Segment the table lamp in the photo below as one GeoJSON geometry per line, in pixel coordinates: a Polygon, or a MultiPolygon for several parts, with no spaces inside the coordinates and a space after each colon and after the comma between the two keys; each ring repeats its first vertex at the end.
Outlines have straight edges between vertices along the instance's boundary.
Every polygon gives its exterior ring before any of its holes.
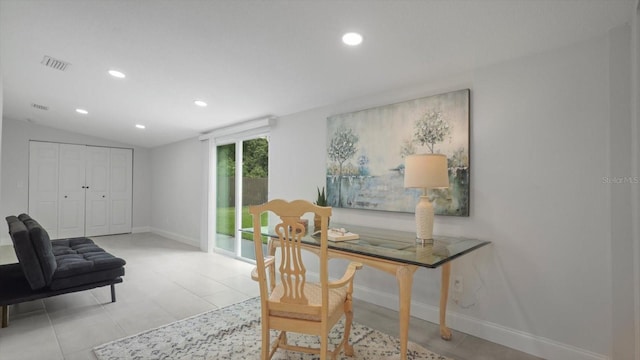
{"type": "Polygon", "coordinates": [[[427,195],[427,189],[444,188],[449,188],[449,182],[447,160],[447,156],[440,154],[419,154],[415,155],[410,155],[405,158],[404,183],[404,188],[419,188],[423,189],[423,193],[415,209],[416,231],[416,241],[423,244],[433,242],[433,225],[434,211],[433,206],[427,195]]]}

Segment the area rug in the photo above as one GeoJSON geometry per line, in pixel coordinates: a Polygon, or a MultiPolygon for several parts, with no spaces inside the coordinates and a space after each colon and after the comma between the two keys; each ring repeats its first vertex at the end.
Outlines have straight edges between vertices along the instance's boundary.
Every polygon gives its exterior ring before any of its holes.
{"type": "MultiPolygon", "coordinates": [[[[211,311],[132,336],[101,345],[93,349],[98,360],[151,359],[192,360],[252,359],[260,359],[260,302],[258,297],[226,307],[211,311]]],[[[340,359],[399,359],[399,339],[354,322],[350,338],[354,347],[355,357],[347,357],[342,352],[340,359]]],[[[408,359],[451,360],[432,352],[410,341],[408,359]]],[[[306,360],[317,359],[317,356],[278,349],[273,359],[306,360]]],[[[289,333],[288,338],[290,343],[304,346],[320,344],[317,337],[289,333]]],[[[343,326],[340,322],[330,334],[330,341],[334,345],[340,342],[343,326]]],[[[272,340],[277,334],[272,331],[272,340]]]]}

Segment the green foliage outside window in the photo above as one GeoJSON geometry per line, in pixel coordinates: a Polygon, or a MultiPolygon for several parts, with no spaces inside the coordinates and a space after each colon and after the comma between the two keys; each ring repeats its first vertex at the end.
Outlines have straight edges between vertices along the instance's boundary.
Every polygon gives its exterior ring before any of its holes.
{"type": "MultiPolygon", "coordinates": [[[[243,142],[243,177],[248,178],[266,178],[268,175],[268,140],[265,138],[257,138],[243,142]]],[[[217,158],[218,156],[217,167],[217,171],[218,177],[231,177],[235,176],[235,144],[218,147],[217,158]]]]}

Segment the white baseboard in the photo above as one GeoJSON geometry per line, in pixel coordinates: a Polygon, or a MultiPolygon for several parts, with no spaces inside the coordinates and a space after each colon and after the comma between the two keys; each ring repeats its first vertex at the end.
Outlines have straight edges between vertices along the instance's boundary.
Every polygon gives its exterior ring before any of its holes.
{"type": "MultiPolygon", "coordinates": [[[[545,359],[582,360],[611,360],[608,356],[596,353],[518,330],[451,311],[447,308],[447,325],[453,329],[545,359]]],[[[373,289],[355,286],[354,297],[398,312],[398,299],[397,294],[384,293],[373,289]]],[[[425,303],[412,301],[411,308],[411,316],[434,323],[439,323],[439,308],[425,303]]]]}
{"type": "Polygon", "coordinates": [[[150,227],[150,232],[151,232],[164,237],[196,247],[200,248],[200,243],[199,239],[194,239],[183,236],[183,235],[170,232],[160,229],[154,227],[150,227]]]}
{"type": "Polygon", "coordinates": [[[131,232],[134,233],[140,233],[151,232],[151,227],[149,226],[144,226],[140,227],[133,227],[131,232]]]}

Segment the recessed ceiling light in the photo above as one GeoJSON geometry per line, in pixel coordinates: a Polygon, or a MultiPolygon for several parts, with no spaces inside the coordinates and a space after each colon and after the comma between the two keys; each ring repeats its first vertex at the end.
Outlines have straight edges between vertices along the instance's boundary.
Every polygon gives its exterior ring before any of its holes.
{"type": "Polygon", "coordinates": [[[109,70],[108,73],[112,76],[118,78],[125,78],[126,76],[125,74],[119,71],[115,70],[109,70]]]}
{"type": "Polygon", "coordinates": [[[342,38],[343,43],[350,46],[356,46],[362,43],[363,39],[362,35],[358,33],[352,32],[348,32],[350,33],[345,33],[342,38]]]}
{"type": "Polygon", "coordinates": [[[144,125],[138,124],[134,125],[137,127],[135,128],[144,129],[147,127],[144,125]]]}
{"type": "Polygon", "coordinates": [[[196,100],[195,99],[194,104],[201,107],[206,107],[207,105],[207,103],[201,100],[196,100]]]}
{"type": "Polygon", "coordinates": [[[88,111],[84,109],[77,108],[75,111],[78,113],[85,115],[88,114],[88,111]]]}

